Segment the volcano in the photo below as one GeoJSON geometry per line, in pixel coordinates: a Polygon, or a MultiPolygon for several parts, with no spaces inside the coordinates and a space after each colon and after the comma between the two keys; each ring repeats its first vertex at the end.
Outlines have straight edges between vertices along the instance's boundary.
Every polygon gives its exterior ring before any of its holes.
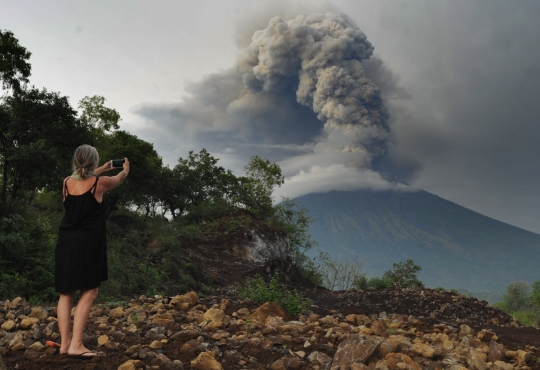
{"type": "Polygon", "coordinates": [[[410,192],[360,190],[356,191],[335,191],[305,195],[295,199],[298,206],[305,207],[315,220],[310,227],[311,236],[320,243],[308,253],[314,257],[318,250],[329,252],[333,259],[358,256],[366,261],[364,269],[368,277],[379,276],[392,267],[392,263],[411,259],[423,269],[417,275],[426,286],[461,289],[477,292],[503,291],[508,284],[515,281],[533,282],[540,279],[538,264],[540,260],[540,235],[519,228],[485,216],[425,191],[410,192]]]}

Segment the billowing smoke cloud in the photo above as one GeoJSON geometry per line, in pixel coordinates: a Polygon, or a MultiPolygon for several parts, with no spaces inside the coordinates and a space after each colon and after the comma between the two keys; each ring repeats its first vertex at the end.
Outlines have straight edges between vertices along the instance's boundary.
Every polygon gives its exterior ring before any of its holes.
{"type": "Polygon", "coordinates": [[[388,114],[382,100],[379,88],[366,77],[361,62],[372,56],[374,48],[357,26],[344,15],[329,13],[322,15],[299,16],[287,22],[279,17],[271,19],[267,28],[255,33],[251,44],[241,52],[238,61],[238,66],[248,93],[257,94],[263,91],[277,93],[292,89],[296,90],[296,98],[297,102],[312,109],[319,120],[324,122],[327,150],[355,154],[356,159],[355,164],[361,167],[369,166],[373,157],[377,157],[386,153],[386,142],[390,129],[387,122],[388,114]]]}
{"type": "MultiPolygon", "coordinates": [[[[137,113],[156,123],[168,136],[169,146],[182,149],[175,152],[176,157],[203,146],[229,164],[246,163],[250,155],[256,154],[279,162],[292,184],[316,175],[327,175],[330,181],[318,181],[323,190],[331,190],[331,183],[340,188],[339,182],[347,180],[345,187],[386,188],[391,185],[376,172],[365,170],[371,168],[374,160],[386,156],[390,134],[389,116],[378,86],[366,75],[364,65],[391,91],[401,98],[407,97],[405,92],[395,89],[395,78],[379,59],[370,60],[375,49],[352,19],[343,14],[329,12],[324,14],[300,15],[287,20],[279,16],[271,19],[265,28],[254,33],[250,43],[240,48],[236,64],[233,68],[207,77],[201,82],[191,84],[187,89],[188,95],[181,104],[166,106],[144,106],[137,108],[137,113]],[[352,176],[340,176],[348,170],[352,176]],[[367,176],[366,182],[360,179],[367,176]]],[[[144,134],[147,138],[157,134],[153,129],[144,134]]]]}

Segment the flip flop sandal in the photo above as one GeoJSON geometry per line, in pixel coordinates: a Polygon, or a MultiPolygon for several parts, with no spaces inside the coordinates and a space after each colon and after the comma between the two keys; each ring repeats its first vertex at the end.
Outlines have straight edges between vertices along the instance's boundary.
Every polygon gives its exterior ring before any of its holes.
{"type": "Polygon", "coordinates": [[[74,358],[87,360],[91,359],[95,357],[96,357],[100,356],[94,353],[96,352],[90,351],[85,351],[87,352],[83,352],[77,355],[70,355],[68,354],[69,357],[73,357],[74,358]],[[86,356],[85,355],[90,353],[94,354],[96,355],[86,356]]]}

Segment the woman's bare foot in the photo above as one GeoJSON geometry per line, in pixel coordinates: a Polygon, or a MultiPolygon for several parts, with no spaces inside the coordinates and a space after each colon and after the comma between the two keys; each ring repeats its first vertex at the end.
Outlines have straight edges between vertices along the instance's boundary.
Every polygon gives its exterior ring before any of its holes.
{"type": "Polygon", "coordinates": [[[70,341],[62,341],[61,346],[59,350],[59,353],[62,354],[67,354],[71,343],[71,339],[70,341]]]}
{"type": "Polygon", "coordinates": [[[91,351],[82,345],[78,346],[79,347],[72,346],[68,349],[67,354],[70,356],[78,356],[82,354],[84,354],[80,357],[92,357],[97,356],[97,353],[91,351]]]}

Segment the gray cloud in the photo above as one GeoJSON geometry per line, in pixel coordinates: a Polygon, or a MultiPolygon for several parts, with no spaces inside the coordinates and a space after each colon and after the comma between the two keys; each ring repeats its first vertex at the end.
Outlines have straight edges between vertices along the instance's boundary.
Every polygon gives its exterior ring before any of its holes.
{"type": "Polygon", "coordinates": [[[374,48],[357,24],[344,14],[327,13],[299,16],[286,20],[279,16],[270,19],[264,29],[255,31],[248,45],[240,49],[236,65],[229,70],[214,74],[187,87],[188,96],[180,104],[170,105],[139,106],[135,112],[151,121],[158,122],[161,129],[172,133],[179,130],[184,140],[199,143],[218,153],[234,154],[246,158],[253,153],[283,162],[284,171],[290,175],[302,170],[309,170],[315,165],[345,164],[353,173],[356,168],[370,168],[373,160],[386,154],[390,135],[389,116],[378,86],[366,75],[364,68],[385,86],[388,96],[395,98],[408,97],[404,90],[397,87],[397,77],[377,58],[369,62],[374,48]]]}
{"type": "Polygon", "coordinates": [[[538,118],[540,114],[540,73],[537,67],[540,63],[540,24],[535,20],[540,11],[540,2],[441,2],[419,1],[409,3],[407,10],[385,3],[381,12],[381,23],[389,40],[401,39],[404,29],[409,29],[409,36],[384,53],[385,60],[393,60],[412,99],[395,102],[388,100],[388,107],[392,118],[391,127],[396,140],[389,144],[389,157],[407,158],[420,164],[421,171],[410,179],[412,184],[482,213],[509,223],[539,232],[540,200],[538,189],[540,182],[540,163],[537,159],[540,155],[538,118]]]}
{"type": "MultiPolygon", "coordinates": [[[[178,104],[139,107],[138,113],[154,124],[150,130],[161,130],[161,140],[173,150],[181,145],[196,150],[203,146],[240,169],[250,155],[258,154],[279,162],[292,184],[301,179],[316,178],[323,189],[366,185],[370,181],[353,180],[356,176],[381,175],[387,179],[403,181],[500,220],[539,232],[540,200],[538,189],[540,183],[539,106],[540,25],[536,20],[540,2],[436,2],[420,0],[403,5],[393,2],[378,2],[367,15],[364,7],[356,1],[336,0],[351,18],[343,17],[354,33],[357,28],[350,18],[355,19],[377,47],[377,54],[372,55],[367,41],[358,41],[366,49],[355,53],[356,62],[349,62],[344,54],[355,51],[338,37],[327,47],[338,47],[337,60],[326,48],[319,66],[305,61],[319,61],[316,48],[310,48],[304,61],[300,46],[288,37],[302,29],[298,41],[315,31],[307,17],[296,19],[297,14],[310,14],[304,9],[296,11],[288,4],[283,5],[282,20],[276,19],[268,27],[268,21],[282,5],[254,14],[252,21],[241,25],[236,37],[240,56],[237,65],[227,71],[217,73],[191,85],[188,97],[178,104]],[[377,87],[376,104],[370,105],[366,98],[377,87]],[[342,91],[360,101],[351,104],[337,92],[342,91]],[[362,126],[363,119],[375,124],[362,126]],[[359,81],[363,78],[371,81],[364,85],[359,81]],[[322,176],[336,181],[321,181],[322,176]],[[345,87],[348,79],[355,83],[345,87]],[[288,42],[279,45],[280,38],[288,42]],[[389,114],[385,119],[384,106],[389,114]]],[[[304,186],[312,192],[318,188],[304,186]]]]}

